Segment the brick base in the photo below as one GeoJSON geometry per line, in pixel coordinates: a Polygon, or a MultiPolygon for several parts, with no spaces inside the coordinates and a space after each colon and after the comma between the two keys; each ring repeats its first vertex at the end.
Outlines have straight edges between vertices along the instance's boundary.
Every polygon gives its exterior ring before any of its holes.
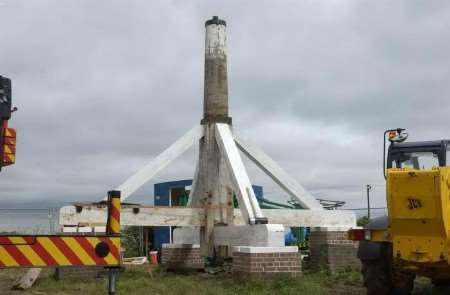
{"type": "Polygon", "coordinates": [[[173,270],[185,270],[204,269],[205,266],[203,257],[200,254],[200,245],[176,244],[163,244],[161,252],[161,260],[162,264],[166,269],[173,270]]]}
{"type": "Polygon", "coordinates": [[[327,269],[333,271],[348,269],[360,270],[360,262],[357,256],[357,251],[358,243],[347,239],[347,231],[337,231],[317,230],[311,232],[309,243],[310,247],[310,257],[309,266],[313,269],[327,269]]]}
{"type": "Polygon", "coordinates": [[[294,252],[291,251],[287,252],[273,252],[262,249],[263,247],[235,247],[235,248],[232,254],[233,260],[232,270],[233,274],[242,275],[251,275],[264,276],[283,275],[296,276],[301,273],[301,264],[300,257],[298,250],[294,252]],[[243,249],[241,248],[254,248],[252,249],[243,249]],[[254,249],[256,248],[262,248],[260,249],[254,249]]]}
{"type": "Polygon", "coordinates": [[[60,268],[55,268],[55,278],[58,280],[63,279],[84,278],[82,279],[91,278],[97,278],[101,276],[102,274],[106,273],[106,270],[102,267],[58,267],[60,268]]]}

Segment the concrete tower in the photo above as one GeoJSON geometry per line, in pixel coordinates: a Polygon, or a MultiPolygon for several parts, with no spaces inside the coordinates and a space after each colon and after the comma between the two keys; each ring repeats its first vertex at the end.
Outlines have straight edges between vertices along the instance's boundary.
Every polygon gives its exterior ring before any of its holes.
{"type": "Polygon", "coordinates": [[[201,250],[206,255],[210,255],[214,252],[213,233],[215,223],[228,224],[232,219],[233,191],[226,165],[216,140],[216,132],[215,123],[232,124],[229,116],[228,99],[227,62],[226,39],[226,22],[215,16],[213,18],[205,22],[205,56],[203,116],[201,123],[204,127],[204,136],[199,142],[199,160],[195,180],[190,197],[190,206],[206,206],[206,225],[201,232],[201,250]]]}
{"type": "MultiPolygon", "coordinates": [[[[284,225],[292,226],[327,227],[351,227],[355,225],[356,218],[352,212],[324,210],[320,203],[294,179],[256,145],[237,134],[229,114],[227,73],[226,22],[215,16],[205,23],[205,65],[204,88],[204,113],[200,123],[195,126],[160,154],[115,189],[121,191],[123,201],[193,145],[199,143],[199,155],[188,204],[189,208],[171,208],[170,210],[158,208],[142,208],[142,213],[130,215],[123,221],[139,219],[138,224],[162,226],[167,225],[181,227],[177,229],[180,239],[171,249],[184,249],[186,244],[197,245],[200,240],[201,256],[232,255],[231,251],[249,259],[256,253],[275,253],[273,257],[293,253],[294,262],[298,264],[297,247],[284,247],[284,225]],[[252,188],[251,182],[241,157],[241,151],[290,196],[304,208],[310,210],[261,210],[252,188]],[[239,209],[234,210],[234,195],[238,201],[239,209]]],[[[79,215],[71,205],[61,209],[61,220],[66,224],[79,224],[76,222],[96,221],[99,212],[84,209],[79,215]]],[[[247,260],[241,263],[248,264],[247,260]]]]}
{"type": "Polygon", "coordinates": [[[227,123],[231,123],[231,118],[229,117],[228,102],[227,60],[226,39],[226,22],[215,16],[205,23],[206,32],[205,45],[205,65],[204,88],[204,115],[202,120],[202,124],[217,122],[227,123]]]}

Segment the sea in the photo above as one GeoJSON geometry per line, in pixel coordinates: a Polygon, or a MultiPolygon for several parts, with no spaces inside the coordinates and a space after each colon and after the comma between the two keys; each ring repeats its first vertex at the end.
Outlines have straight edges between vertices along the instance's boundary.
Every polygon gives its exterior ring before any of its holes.
{"type": "Polygon", "coordinates": [[[0,208],[0,233],[34,234],[51,234],[59,231],[58,208],[0,208]]]}

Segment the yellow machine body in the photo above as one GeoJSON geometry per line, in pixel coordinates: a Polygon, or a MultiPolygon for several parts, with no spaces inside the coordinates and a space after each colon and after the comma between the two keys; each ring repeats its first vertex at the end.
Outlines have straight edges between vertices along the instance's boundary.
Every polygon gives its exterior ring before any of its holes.
{"type": "Polygon", "coordinates": [[[450,167],[437,167],[430,170],[396,169],[389,169],[387,175],[387,201],[389,214],[389,235],[385,235],[392,241],[394,261],[403,267],[430,276],[450,277],[450,263],[449,259],[450,239],[450,167]]]}

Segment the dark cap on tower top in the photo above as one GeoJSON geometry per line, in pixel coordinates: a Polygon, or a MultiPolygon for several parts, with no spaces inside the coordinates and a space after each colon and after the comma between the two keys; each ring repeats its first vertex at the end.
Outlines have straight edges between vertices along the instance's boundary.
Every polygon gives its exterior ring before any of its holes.
{"type": "Polygon", "coordinates": [[[213,18],[209,20],[208,19],[205,23],[205,26],[211,25],[213,24],[218,25],[222,25],[226,26],[226,22],[225,21],[218,18],[218,16],[213,16],[213,18]]]}

